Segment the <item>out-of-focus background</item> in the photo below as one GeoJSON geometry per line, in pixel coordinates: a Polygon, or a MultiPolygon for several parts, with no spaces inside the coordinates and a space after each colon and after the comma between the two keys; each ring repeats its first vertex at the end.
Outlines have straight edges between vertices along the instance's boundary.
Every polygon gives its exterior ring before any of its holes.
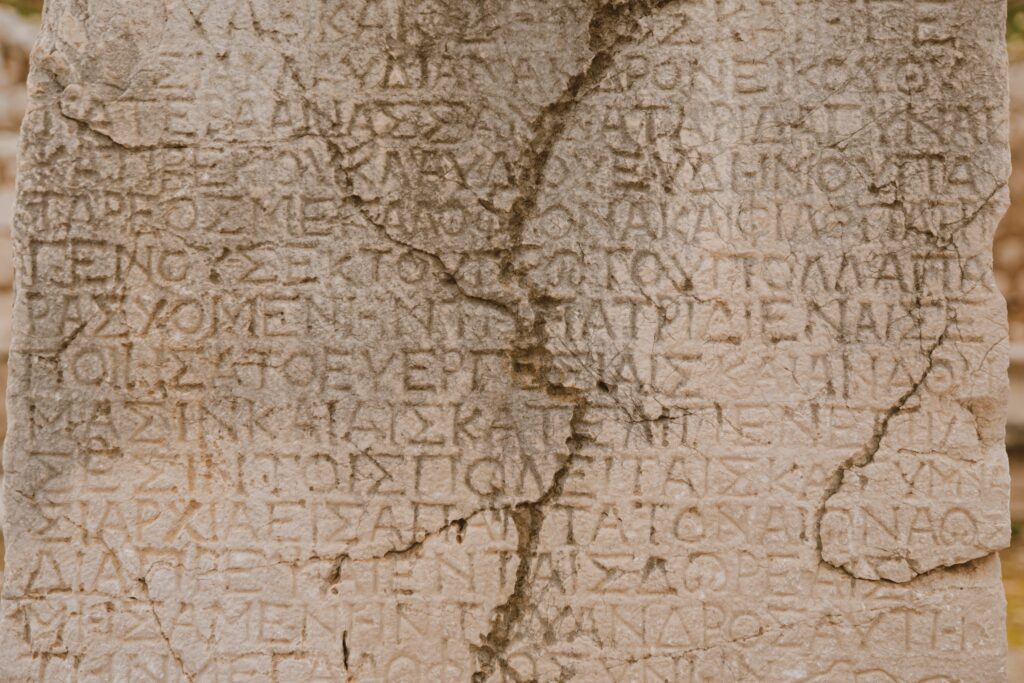
{"type": "MultiPolygon", "coordinates": [[[[1024,683],[1024,0],[1008,0],[1008,20],[1007,24],[1010,96],[1010,139],[1014,170],[1010,181],[1011,207],[999,226],[994,247],[996,277],[1007,299],[1011,345],[1011,393],[1007,430],[1007,445],[1014,489],[1012,499],[1013,545],[1001,553],[1008,606],[1008,635],[1010,650],[1010,683],[1024,683]]],[[[7,360],[10,338],[13,271],[11,256],[11,229],[14,201],[15,164],[18,130],[25,106],[25,83],[29,54],[36,31],[43,0],[0,0],[0,439],[6,430],[6,414],[2,398],[6,389],[7,360]]],[[[0,552],[0,572],[3,567],[3,556],[0,552]]]]}
{"type": "MultiPolygon", "coordinates": [[[[0,440],[6,431],[6,407],[2,399],[6,392],[7,362],[11,336],[11,312],[13,300],[13,267],[11,247],[11,232],[14,204],[14,189],[18,132],[26,104],[25,80],[27,75],[29,54],[36,34],[43,0],[0,0],[0,440]]],[[[0,534],[0,573],[3,568],[3,538],[0,534]]]]}
{"type": "Polygon", "coordinates": [[[1011,346],[1010,380],[1011,394],[1008,408],[1007,443],[1013,486],[1011,509],[1013,524],[1013,538],[1011,547],[1001,553],[1008,608],[1008,635],[1010,651],[1010,683],[1024,682],[1024,0],[1009,0],[1007,29],[1009,60],[1010,108],[1010,142],[1013,161],[1013,171],[1010,181],[1011,206],[999,226],[993,252],[997,280],[1007,300],[1011,346]]]}

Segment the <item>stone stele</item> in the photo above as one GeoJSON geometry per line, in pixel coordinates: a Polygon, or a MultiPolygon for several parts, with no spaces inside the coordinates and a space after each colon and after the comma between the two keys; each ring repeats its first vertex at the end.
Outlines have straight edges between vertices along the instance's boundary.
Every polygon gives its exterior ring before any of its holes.
{"type": "Polygon", "coordinates": [[[7,682],[675,682],[936,683],[1005,681],[1004,607],[996,551],[1009,543],[1008,478],[1003,439],[1007,354],[1005,307],[991,277],[991,237],[1007,199],[1007,93],[1002,0],[87,0],[48,0],[29,84],[14,239],[18,270],[4,490],[7,563],[0,622],[0,680],[7,682]]]}

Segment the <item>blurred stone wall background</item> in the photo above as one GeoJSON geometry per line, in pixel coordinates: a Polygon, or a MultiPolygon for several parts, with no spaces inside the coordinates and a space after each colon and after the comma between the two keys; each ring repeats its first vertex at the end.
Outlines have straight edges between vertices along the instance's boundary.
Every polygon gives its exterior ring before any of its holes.
{"type": "MultiPolygon", "coordinates": [[[[5,0],[0,6],[0,399],[6,394],[7,362],[11,334],[11,312],[13,300],[13,266],[11,248],[11,232],[14,204],[14,190],[18,133],[26,103],[25,79],[27,75],[29,55],[35,37],[41,0],[5,0]]],[[[0,440],[6,429],[6,412],[4,402],[0,400],[0,440]]],[[[3,555],[0,551],[0,572],[3,568],[3,555]]],[[[0,550],[2,550],[2,536],[0,536],[0,550]]]]}
{"type": "MultiPolygon", "coordinates": [[[[993,255],[997,280],[1007,300],[1011,345],[1011,396],[1007,434],[1008,447],[1014,451],[1024,451],[1024,0],[1009,0],[1007,25],[1009,61],[1010,109],[1010,144],[1013,158],[1014,172],[1010,180],[1011,205],[997,232],[993,255]]],[[[1018,505],[1024,504],[1024,495],[1016,498],[1018,505]]],[[[1018,518],[1024,518],[1024,510],[1016,510],[1018,518]]],[[[1018,484],[1024,485],[1024,477],[1017,477],[1018,484]]]]}
{"type": "Polygon", "coordinates": [[[1008,635],[1010,650],[1010,682],[1024,681],[1024,545],[1021,530],[1024,519],[1024,0],[1008,0],[1008,35],[1010,104],[1010,143],[1013,160],[1013,173],[1009,181],[1011,205],[997,232],[993,253],[997,280],[1007,300],[1011,346],[1011,363],[1010,368],[1011,394],[1008,410],[1007,439],[1013,489],[1012,501],[1013,537],[1011,548],[1002,553],[1004,580],[1008,604],[1008,635]]]}

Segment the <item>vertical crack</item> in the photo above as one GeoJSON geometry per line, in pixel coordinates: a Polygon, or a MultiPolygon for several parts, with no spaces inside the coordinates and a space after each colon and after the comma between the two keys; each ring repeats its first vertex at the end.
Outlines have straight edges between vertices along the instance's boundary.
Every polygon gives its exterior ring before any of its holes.
{"type": "Polygon", "coordinates": [[[520,291],[526,292],[520,316],[520,342],[516,351],[516,369],[532,368],[537,384],[552,396],[571,400],[573,407],[566,444],[567,455],[548,488],[537,500],[513,506],[512,514],[518,536],[517,547],[518,564],[513,589],[508,599],[493,612],[488,632],[482,636],[480,644],[473,647],[480,665],[471,678],[472,683],[484,683],[499,666],[507,669],[506,653],[530,604],[530,569],[537,552],[547,507],[562,495],[567,479],[590,437],[585,430],[588,402],[586,392],[560,385],[548,378],[554,359],[547,345],[545,318],[552,301],[530,287],[527,275],[516,263],[516,257],[523,245],[526,225],[536,210],[545,172],[557,142],[563,135],[580,101],[597,86],[613,64],[617,51],[644,38],[642,20],[674,0],[603,0],[595,8],[588,26],[588,41],[591,57],[585,69],[570,78],[561,95],[541,111],[532,127],[532,136],[519,161],[517,183],[518,193],[510,209],[505,227],[509,241],[502,265],[502,273],[518,282],[520,291]]]}
{"type": "MultiPolygon", "coordinates": [[[[511,239],[512,251],[522,245],[525,224],[535,210],[545,170],[553,152],[554,145],[564,132],[579,101],[599,83],[613,64],[615,55],[626,46],[637,43],[641,38],[642,20],[674,0],[603,0],[594,10],[588,28],[588,45],[592,56],[585,69],[571,77],[560,96],[541,111],[532,127],[532,136],[518,163],[519,170],[516,185],[519,191],[509,211],[507,230],[511,239]]],[[[511,269],[511,261],[506,265],[511,269]]]]}
{"type": "Polygon", "coordinates": [[[517,553],[518,563],[513,590],[507,600],[493,611],[489,631],[482,637],[480,645],[473,646],[480,666],[471,678],[472,683],[483,683],[494,671],[496,667],[504,664],[507,650],[513,639],[514,629],[521,621],[529,605],[529,575],[532,562],[536,555],[546,513],[545,508],[562,495],[567,480],[585,445],[591,438],[585,429],[588,404],[581,396],[574,409],[570,424],[570,433],[566,440],[568,452],[561,466],[552,479],[552,484],[537,500],[516,505],[511,512],[517,533],[517,553]]]}

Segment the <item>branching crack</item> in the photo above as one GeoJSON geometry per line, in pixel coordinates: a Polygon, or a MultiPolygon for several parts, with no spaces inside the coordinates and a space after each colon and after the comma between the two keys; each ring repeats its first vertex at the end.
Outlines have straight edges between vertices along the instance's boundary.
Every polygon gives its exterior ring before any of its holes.
{"type": "Polygon", "coordinates": [[[535,210],[545,172],[556,143],[561,137],[581,99],[598,85],[613,64],[615,56],[621,49],[637,42],[642,38],[642,20],[674,0],[602,0],[594,10],[589,24],[588,41],[591,57],[585,69],[571,77],[560,96],[541,111],[532,127],[532,137],[519,160],[516,185],[519,191],[509,211],[507,229],[514,249],[522,245],[525,225],[535,210]]]}
{"type": "MultiPolygon", "coordinates": [[[[820,561],[833,565],[823,556],[823,546],[821,527],[830,499],[838,493],[842,487],[846,473],[852,470],[862,468],[873,462],[887,435],[891,421],[903,412],[907,404],[921,389],[935,366],[935,354],[945,341],[951,325],[947,322],[943,330],[929,347],[926,354],[927,362],[926,367],[911,385],[888,409],[877,421],[873,432],[870,438],[860,451],[844,461],[830,476],[823,496],[814,519],[814,532],[820,561]]],[[[841,566],[839,568],[853,575],[848,568],[841,566]]]]}
{"type": "Polygon", "coordinates": [[[535,501],[516,504],[511,511],[518,535],[517,551],[518,563],[514,587],[508,599],[493,611],[489,630],[474,649],[478,660],[478,668],[471,678],[472,683],[484,683],[498,667],[506,666],[505,654],[529,605],[529,578],[532,561],[536,554],[545,518],[545,507],[561,496],[570,473],[590,437],[586,431],[587,396],[583,391],[556,385],[547,374],[553,362],[544,330],[545,306],[550,302],[531,288],[525,273],[519,272],[515,258],[524,241],[526,224],[535,212],[545,172],[557,142],[562,136],[582,98],[598,85],[613,64],[616,52],[644,37],[642,21],[673,0],[603,0],[595,8],[588,27],[588,44],[591,56],[586,68],[570,78],[562,93],[542,110],[532,126],[532,136],[518,163],[517,196],[511,207],[505,228],[511,243],[501,268],[505,276],[514,275],[528,299],[526,308],[532,320],[520,320],[519,360],[527,367],[533,362],[537,383],[554,396],[571,400],[574,406],[566,442],[568,454],[546,491],[535,501]]]}
{"type": "MultiPolygon", "coordinates": [[[[530,384],[572,408],[564,454],[548,486],[536,499],[483,508],[452,520],[406,544],[369,557],[358,557],[349,552],[317,559],[332,561],[326,580],[328,587],[338,584],[347,563],[412,557],[419,553],[427,542],[456,529],[461,533],[474,516],[488,512],[509,513],[515,525],[517,566],[513,586],[506,600],[493,610],[488,629],[477,645],[472,645],[478,668],[471,678],[473,683],[484,683],[498,670],[510,671],[506,656],[531,605],[531,569],[536,560],[548,508],[562,497],[569,478],[591,439],[587,416],[590,405],[586,391],[562,385],[549,372],[555,364],[544,323],[554,302],[530,286],[528,274],[518,259],[525,245],[527,224],[536,214],[547,170],[558,142],[563,138],[583,99],[593,92],[615,64],[616,54],[646,37],[645,21],[675,0],[595,0],[589,23],[587,45],[591,54],[581,71],[569,78],[561,92],[538,112],[514,169],[515,196],[507,210],[478,197],[479,206],[499,218],[505,240],[498,250],[503,291],[482,293],[472,291],[459,277],[458,254],[443,254],[398,237],[376,210],[381,200],[362,196],[347,161],[348,152],[325,131],[315,133],[330,153],[335,185],[343,205],[351,209],[386,240],[430,260],[462,296],[510,316],[517,324],[518,333],[514,349],[517,371],[530,375],[530,384]]],[[[870,439],[831,474],[812,523],[820,559],[824,562],[821,524],[830,500],[841,490],[846,472],[872,464],[883,445],[892,422],[923,387],[935,365],[935,355],[946,339],[949,324],[926,351],[927,365],[912,384],[877,420],[870,439]]],[[[132,151],[186,147],[182,144],[150,145],[126,144],[61,104],[59,113],[120,148],[132,151]]],[[[161,620],[145,574],[137,579],[159,632],[185,677],[193,681],[161,620]]],[[[950,238],[920,230],[908,219],[908,229],[932,236],[940,247],[945,248],[960,224],[969,225],[999,191],[999,187],[960,222],[939,226],[951,229],[950,238]]],[[[309,108],[317,109],[293,60],[283,53],[282,61],[309,108]]],[[[639,409],[627,412],[630,424],[647,425],[672,419],[666,411],[651,416],[639,409]]],[[[341,644],[344,667],[349,669],[349,633],[344,631],[341,644]]],[[[85,322],[64,339],[60,350],[66,349],[85,328],[85,322]]],[[[187,8],[195,27],[204,34],[202,16],[187,8]]],[[[664,317],[664,309],[641,288],[641,292],[664,317]]],[[[598,379],[596,388],[612,395],[609,385],[598,379]]],[[[897,193],[901,210],[908,213],[897,193]]],[[[263,36],[258,21],[254,28],[263,36]]],[[[762,632],[748,638],[764,637],[762,632]]]]}
{"type": "Polygon", "coordinates": [[[520,503],[512,507],[511,511],[518,535],[517,552],[518,563],[513,590],[507,600],[494,610],[489,630],[483,637],[479,646],[473,646],[480,666],[471,679],[472,683],[483,683],[504,660],[504,656],[512,639],[514,628],[521,620],[529,603],[529,576],[532,560],[536,554],[545,517],[545,508],[562,495],[568,477],[586,442],[591,440],[585,429],[586,401],[582,398],[574,410],[570,423],[570,434],[566,441],[568,455],[555,475],[549,488],[535,501],[520,503]]]}

